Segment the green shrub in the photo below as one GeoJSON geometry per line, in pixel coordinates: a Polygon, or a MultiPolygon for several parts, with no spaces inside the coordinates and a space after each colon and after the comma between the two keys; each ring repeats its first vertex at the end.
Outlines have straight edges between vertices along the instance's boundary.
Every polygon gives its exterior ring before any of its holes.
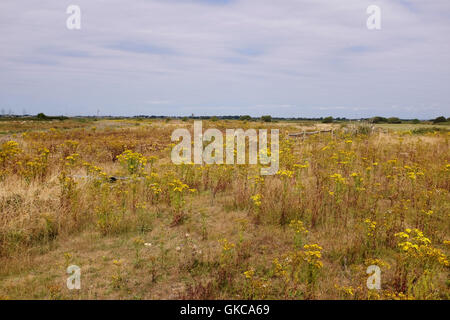
{"type": "Polygon", "coordinates": [[[264,115],[261,117],[261,121],[266,122],[272,122],[272,117],[269,115],[264,115]]]}
{"type": "Polygon", "coordinates": [[[333,117],[330,116],[325,118],[322,120],[322,123],[333,123],[334,119],[333,121],[333,117]]]}
{"type": "Polygon", "coordinates": [[[391,124],[398,124],[402,123],[400,119],[396,117],[391,117],[387,119],[387,122],[391,124]]]}
{"type": "Polygon", "coordinates": [[[441,116],[436,118],[433,120],[434,125],[435,124],[445,122],[448,120],[443,116],[441,116]]]}

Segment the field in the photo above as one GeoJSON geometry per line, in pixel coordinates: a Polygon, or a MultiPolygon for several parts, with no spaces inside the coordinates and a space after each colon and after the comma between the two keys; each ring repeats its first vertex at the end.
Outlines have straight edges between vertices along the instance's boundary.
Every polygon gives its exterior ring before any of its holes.
{"type": "Polygon", "coordinates": [[[450,237],[450,162],[448,125],[381,125],[374,128],[367,125],[350,123],[334,124],[283,122],[203,121],[203,128],[269,128],[280,128],[280,170],[274,176],[259,176],[260,165],[176,165],[171,162],[171,134],[176,127],[192,130],[193,120],[70,120],[60,121],[0,121],[0,298],[5,299],[450,299],[449,265],[450,237]],[[81,290],[69,290],[66,285],[68,265],[81,267],[81,290]],[[381,290],[367,288],[368,266],[378,266],[381,270],[381,290]],[[333,129],[333,134],[325,133],[310,135],[305,138],[289,138],[287,133],[333,129]]]}

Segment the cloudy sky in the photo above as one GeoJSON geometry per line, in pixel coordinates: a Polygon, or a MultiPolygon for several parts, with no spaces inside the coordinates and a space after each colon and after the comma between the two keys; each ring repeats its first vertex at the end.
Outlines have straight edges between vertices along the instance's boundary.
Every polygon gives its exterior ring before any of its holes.
{"type": "Polygon", "coordinates": [[[237,115],[241,114],[304,117],[332,115],[336,117],[397,116],[405,118],[430,118],[440,115],[450,116],[450,0],[125,0],[26,0],[0,0],[0,109],[11,110],[16,114],[42,112],[55,115],[152,115],[237,115]],[[81,7],[81,30],[67,30],[67,7],[71,4],[81,7]],[[378,5],[381,9],[381,30],[367,30],[368,5],[378,5]]]}

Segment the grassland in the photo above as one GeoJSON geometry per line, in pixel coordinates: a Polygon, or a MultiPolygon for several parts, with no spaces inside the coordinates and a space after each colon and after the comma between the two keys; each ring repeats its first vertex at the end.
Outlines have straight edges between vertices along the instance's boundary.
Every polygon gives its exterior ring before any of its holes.
{"type": "Polygon", "coordinates": [[[378,125],[374,128],[357,124],[330,124],[285,122],[269,123],[237,121],[204,121],[203,128],[280,128],[280,171],[274,176],[260,177],[258,165],[174,165],[170,160],[172,130],[183,127],[192,129],[192,121],[126,120],[73,121],[0,121],[0,299],[354,299],[449,299],[450,162],[448,125],[378,125]],[[381,267],[382,290],[369,290],[366,285],[368,265],[381,267]],[[81,267],[81,290],[68,290],[66,268],[74,264],[81,267]],[[320,130],[334,128],[334,134],[316,134],[305,138],[289,138],[287,133],[320,130]]]}

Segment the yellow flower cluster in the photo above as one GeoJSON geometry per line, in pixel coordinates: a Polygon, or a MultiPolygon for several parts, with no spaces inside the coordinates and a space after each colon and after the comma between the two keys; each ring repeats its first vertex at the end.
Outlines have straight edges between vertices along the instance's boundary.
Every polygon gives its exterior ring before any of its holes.
{"type": "Polygon", "coordinates": [[[9,141],[7,142],[2,144],[0,148],[0,164],[8,159],[13,157],[21,152],[21,148],[20,150],[19,145],[16,141],[9,141]]]}
{"type": "Polygon", "coordinates": [[[308,161],[306,161],[305,164],[301,165],[303,164],[294,164],[294,167],[297,168],[308,168],[310,166],[308,161]]]}
{"type": "Polygon", "coordinates": [[[180,193],[184,193],[182,192],[188,189],[190,192],[194,192],[197,190],[195,189],[189,189],[189,186],[181,181],[181,180],[175,178],[175,179],[171,180],[173,181],[167,184],[171,187],[172,187],[172,191],[180,193]]]}
{"type": "Polygon", "coordinates": [[[446,267],[450,266],[449,260],[445,254],[439,249],[431,246],[431,240],[424,236],[423,232],[418,229],[409,229],[409,228],[402,232],[397,233],[394,235],[404,241],[398,243],[398,245],[405,254],[412,258],[419,259],[428,259],[432,261],[436,261],[440,264],[446,267]]]}
{"type": "Polygon", "coordinates": [[[401,292],[397,293],[391,292],[386,292],[385,295],[388,298],[394,300],[413,300],[414,298],[405,294],[401,292]]]}
{"type": "Polygon", "coordinates": [[[304,223],[302,221],[298,220],[291,220],[289,227],[293,229],[296,233],[300,233],[307,234],[308,232],[308,230],[304,227],[304,223]]]}
{"type": "Polygon", "coordinates": [[[317,244],[303,245],[303,250],[297,250],[291,251],[283,255],[281,260],[277,259],[273,259],[273,265],[272,270],[274,276],[284,279],[285,283],[287,284],[291,282],[295,285],[303,279],[307,281],[310,284],[314,283],[319,275],[319,271],[323,266],[321,259],[321,252],[322,248],[317,244]]]}
{"type": "Polygon", "coordinates": [[[149,186],[152,191],[154,195],[158,195],[162,193],[162,190],[159,184],[155,183],[154,183],[149,186]]]}
{"type": "Polygon", "coordinates": [[[80,155],[77,153],[75,153],[70,155],[65,158],[65,165],[69,167],[72,166],[74,166],[78,159],[79,159],[80,155]]]}
{"type": "Polygon", "coordinates": [[[262,176],[254,175],[256,176],[252,176],[247,179],[249,180],[253,180],[253,185],[256,186],[263,183],[264,181],[264,177],[262,176]]]}
{"type": "Polygon", "coordinates": [[[90,175],[96,175],[100,177],[100,178],[107,179],[108,175],[103,170],[103,169],[88,162],[83,162],[83,166],[84,166],[89,176],[90,175]]]}
{"type": "Polygon", "coordinates": [[[287,275],[287,271],[284,265],[280,263],[278,258],[275,258],[273,261],[273,263],[274,275],[280,277],[286,277],[287,275]]]}
{"type": "Polygon", "coordinates": [[[375,265],[381,267],[387,267],[385,268],[390,269],[390,265],[386,262],[380,259],[375,259],[369,258],[365,260],[365,264],[366,266],[375,265]]]}
{"type": "Polygon", "coordinates": [[[428,211],[423,210],[422,211],[425,215],[430,216],[433,214],[433,210],[426,210],[428,211]]]}
{"type": "Polygon", "coordinates": [[[354,290],[351,286],[347,287],[345,286],[341,286],[335,285],[335,288],[339,291],[343,293],[344,295],[349,296],[354,296],[354,290]]]}
{"type": "Polygon", "coordinates": [[[222,248],[223,252],[227,252],[234,248],[235,246],[235,244],[230,242],[225,238],[218,241],[222,243],[222,248]]]}
{"type": "MultiPolygon", "coordinates": [[[[48,163],[48,156],[50,152],[48,148],[43,148],[39,149],[39,155],[32,160],[26,162],[25,164],[25,168],[23,172],[24,176],[29,179],[32,178],[39,177],[43,177],[47,169],[48,163]]],[[[21,162],[17,163],[21,165],[21,162]]]]}
{"type": "Polygon", "coordinates": [[[424,172],[422,171],[416,166],[410,167],[412,166],[405,165],[404,168],[405,169],[407,170],[407,173],[406,173],[409,179],[414,180],[418,179],[417,178],[417,176],[424,176],[424,172]]]}
{"type": "Polygon", "coordinates": [[[367,236],[372,237],[374,237],[376,229],[377,223],[376,221],[373,221],[369,219],[365,219],[364,222],[366,224],[368,232],[367,231],[367,236]]]}
{"type": "Polygon", "coordinates": [[[293,174],[293,171],[287,170],[281,170],[277,172],[277,176],[278,175],[283,178],[283,177],[286,178],[292,178],[293,174]]]}
{"type": "Polygon", "coordinates": [[[254,204],[256,207],[260,207],[262,203],[261,201],[262,197],[261,194],[257,194],[253,196],[251,196],[251,200],[252,199],[254,204]]]}
{"type": "Polygon", "coordinates": [[[121,154],[120,155],[116,157],[122,165],[128,170],[129,174],[136,174],[141,172],[146,165],[147,163],[147,159],[141,154],[130,150],[126,150],[121,154]]]}
{"type": "Polygon", "coordinates": [[[322,268],[323,264],[321,260],[321,251],[323,248],[317,244],[311,244],[309,245],[304,245],[304,256],[305,254],[304,260],[310,265],[318,269],[322,268]]]}
{"type": "Polygon", "coordinates": [[[338,173],[336,173],[330,176],[336,183],[346,184],[344,183],[346,183],[346,179],[340,174],[338,173]]]}
{"type": "Polygon", "coordinates": [[[252,279],[254,275],[255,271],[252,269],[249,270],[244,272],[243,275],[244,275],[246,279],[252,279]]]}

